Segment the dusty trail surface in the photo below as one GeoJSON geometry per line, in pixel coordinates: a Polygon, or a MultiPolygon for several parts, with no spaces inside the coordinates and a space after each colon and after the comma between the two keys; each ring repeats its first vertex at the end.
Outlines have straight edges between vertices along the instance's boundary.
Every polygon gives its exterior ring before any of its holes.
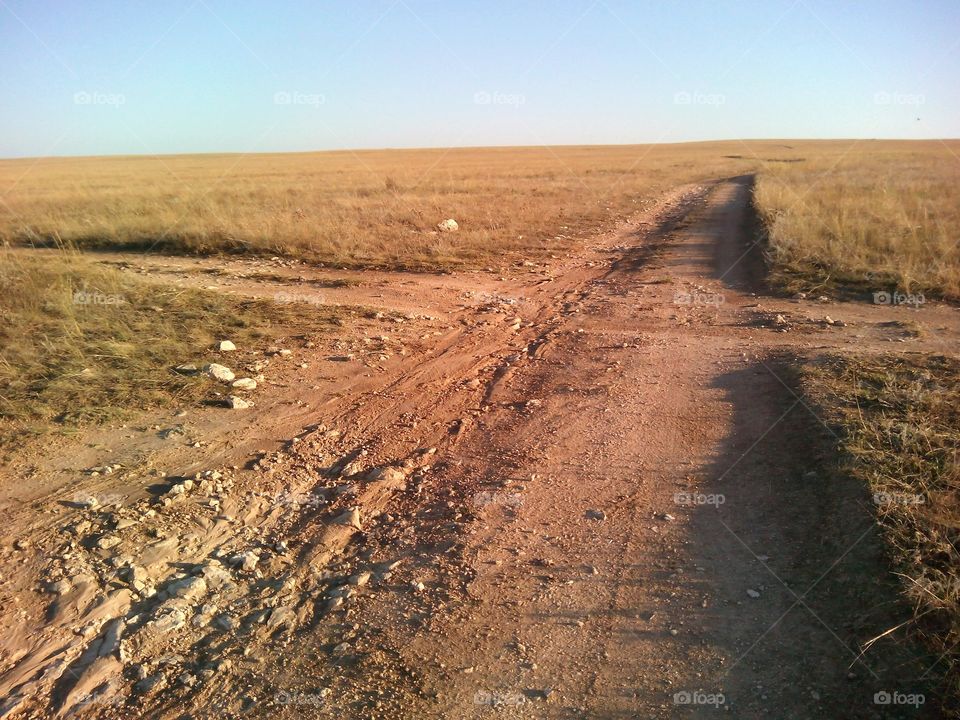
{"type": "Polygon", "coordinates": [[[902,620],[864,490],[829,474],[830,432],[796,394],[789,359],[822,352],[953,351],[959,330],[955,309],[931,305],[922,310],[765,297],[748,204],[751,177],[674,190],[611,233],[590,238],[576,255],[510,271],[438,276],[320,271],[279,261],[235,261],[101,255],[102,262],[224,292],[372,306],[384,316],[351,327],[325,345],[292,338],[293,356],[270,356],[263,398],[244,416],[210,408],[154,416],[33,451],[6,470],[0,661],[0,717],[411,717],[672,717],[730,711],[733,717],[897,717],[899,710],[873,704],[877,691],[924,692],[930,660],[883,640],[861,655],[863,643],[902,620]],[[116,471],[83,473],[113,461],[116,471]]]}

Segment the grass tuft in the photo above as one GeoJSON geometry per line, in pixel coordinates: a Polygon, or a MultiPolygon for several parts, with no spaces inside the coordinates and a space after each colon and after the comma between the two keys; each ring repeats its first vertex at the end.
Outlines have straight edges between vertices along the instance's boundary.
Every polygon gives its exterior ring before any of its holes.
{"type": "Polygon", "coordinates": [[[828,358],[807,365],[804,372],[806,386],[812,398],[844,432],[841,447],[846,472],[863,481],[870,489],[877,515],[902,583],[903,593],[915,611],[915,626],[940,659],[948,681],[949,700],[960,706],[960,582],[957,577],[960,559],[960,360],[935,355],[927,358],[882,357],[878,358],[828,358]]]}

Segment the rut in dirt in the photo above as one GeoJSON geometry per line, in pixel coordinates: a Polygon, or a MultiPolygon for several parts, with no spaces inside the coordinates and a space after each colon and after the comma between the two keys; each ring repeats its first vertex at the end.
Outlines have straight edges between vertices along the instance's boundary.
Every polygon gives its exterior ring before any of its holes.
{"type": "Polygon", "coordinates": [[[584,290],[577,313],[564,316],[534,362],[498,386],[500,403],[488,409],[457,449],[455,465],[442,480],[481,503],[464,552],[469,599],[431,621],[431,633],[393,631],[391,644],[422,681],[421,694],[404,694],[396,709],[405,717],[486,717],[493,707],[531,717],[671,717],[711,713],[721,707],[742,718],[877,717],[876,693],[922,691],[930,685],[929,660],[901,638],[890,637],[861,653],[864,643],[904,620],[865,489],[831,471],[835,437],[801,398],[793,373],[794,357],[754,327],[755,292],[763,286],[750,202],[751,177],[721,181],[705,200],[666,221],[584,290]]]}

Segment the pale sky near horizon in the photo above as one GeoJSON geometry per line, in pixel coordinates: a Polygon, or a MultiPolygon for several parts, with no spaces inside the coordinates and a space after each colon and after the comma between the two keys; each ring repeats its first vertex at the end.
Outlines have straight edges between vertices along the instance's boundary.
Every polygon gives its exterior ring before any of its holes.
{"type": "Polygon", "coordinates": [[[377,0],[346,2],[199,0],[72,2],[0,0],[0,94],[0,157],[71,155],[297,151],[351,148],[640,143],[737,138],[960,138],[960,3],[952,0],[853,2],[822,0],[708,0],[634,3],[624,0],[555,0],[551,2],[456,2],[449,0],[377,0]]]}

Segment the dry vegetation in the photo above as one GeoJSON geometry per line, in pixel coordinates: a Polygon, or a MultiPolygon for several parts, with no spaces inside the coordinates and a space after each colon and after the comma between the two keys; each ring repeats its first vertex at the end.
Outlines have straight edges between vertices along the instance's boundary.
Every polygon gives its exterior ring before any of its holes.
{"type": "Polygon", "coordinates": [[[746,172],[755,162],[726,156],[743,149],[738,143],[684,145],[333,152],[302,154],[89,158],[0,161],[0,242],[25,243],[73,242],[82,247],[125,247],[167,252],[241,251],[286,255],[342,266],[384,266],[406,268],[436,268],[479,263],[505,253],[534,253],[565,246],[571,236],[635,209],[638,203],[676,184],[746,172]],[[435,228],[445,218],[456,218],[461,231],[442,235],[435,228]]]}
{"type": "Polygon", "coordinates": [[[54,258],[16,258],[9,252],[0,252],[0,442],[6,454],[15,450],[28,436],[43,433],[54,425],[66,431],[85,422],[102,421],[134,409],[148,408],[178,400],[186,402],[212,396],[211,383],[202,377],[176,374],[171,368],[184,362],[201,365],[212,360],[210,350],[215,341],[228,337],[243,346],[262,344],[279,334],[332,328],[343,308],[302,313],[296,304],[238,300],[212,292],[191,290],[140,281],[120,272],[93,265],[80,256],[64,253],[54,258]]]}
{"type": "Polygon", "coordinates": [[[949,695],[960,702],[960,587],[956,574],[960,561],[960,392],[960,361],[943,357],[915,358],[889,357],[864,359],[830,358],[807,366],[805,376],[811,396],[844,431],[841,449],[846,471],[869,486],[880,522],[902,579],[904,593],[915,610],[917,628],[933,646],[935,656],[941,656],[949,681],[949,695]]]}
{"type": "Polygon", "coordinates": [[[838,142],[794,146],[776,162],[763,162],[754,196],[769,235],[769,246],[775,278],[789,290],[850,289],[866,292],[896,291],[960,299],[960,142],[838,142]]]}

